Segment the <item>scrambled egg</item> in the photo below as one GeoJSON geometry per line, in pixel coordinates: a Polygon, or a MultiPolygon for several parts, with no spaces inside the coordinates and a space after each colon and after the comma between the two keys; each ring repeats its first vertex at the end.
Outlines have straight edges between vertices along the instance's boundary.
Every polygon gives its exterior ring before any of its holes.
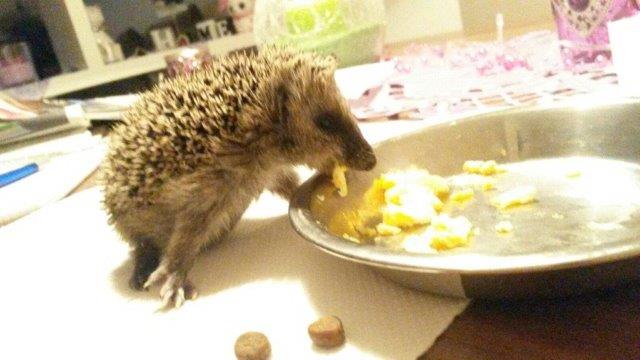
{"type": "Polygon", "coordinates": [[[462,190],[454,191],[449,197],[451,200],[461,202],[469,200],[474,197],[474,193],[473,189],[466,189],[462,190]]]}
{"type": "Polygon", "coordinates": [[[360,243],[360,240],[357,238],[346,233],[345,232],[342,236],[344,239],[355,243],[360,243]]]}
{"type": "Polygon", "coordinates": [[[498,233],[507,234],[505,233],[510,233],[512,232],[514,228],[512,223],[508,221],[500,221],[495,225],[495,229],[498,233]]]}
{"type": "MultiPolygon", "coordinates": [[[[374,192],[382,193],[384,204],[381,211],[384,224],[402,228],[407,228],[412,226],[429,224],[438,211],[442,209],[443,204],[437,195],[445,196],[449,190],[446,180],[429,174],[426,170],[411,169],[404,171],[400,171],[383,174],[379,177],[379,181],[373,183],[374,192]]],[[[380,200],[380,195],[377,195],[378,201],[380,200]]]]}
{"type": "Polygon", "coordinates": [[[501,194],[495,197],[491,200],[491,204],[497,208],[503,210],[513,206],[522,205],[530,203],[536,201],[536,191],[535,187],[531,186],[523,186],[508,191],[501,194]]]}
{"type": "MultiPolygon", "coordinates": [[[[349,241],[360,242],[365,239],[384,243],[387,236],[392,241],[401,240],[401,246],[405,251],[421,253],[446,250],[469,245],[474,234],[478,231],[465,216],[453,216],[443,213],[444,201],[448,201],[462,203],[473,198],[476,191],[486,191],[495,189],[495,179],[489,176],[506,171],[494,161],[466,161],[463,167],[466,174],[453,177],[449,180],[439,176],[431,175],[427,170],[415,168],[399,171],[393,171],[382,174],[374,180],[372,186],[365,192],[361,204],[356,210],[339,212],[331,220],[328,227],[333,233],[340,234],[349,241]],[[451,187],[457,189],[452,192],[451,187]]],[[[526,204],[536,200],[536,189],[531,186],[524,186],[500,194],[491,199],[491,204],[501,210],[512,206],[526,204]]],[[[341,196],[347,196],[347,186],[345,176],[346,167],[337,164],[333,171],[333,183],[341,196]]],[[[498,233],[511,233],[514,228],[510,221],[501,221],[494,226],[498,233]]]]}
{"type": "Polygon", "coordinates": [[[432,247],[437,250],[446,250],[467,245],[471,242],[472,224],[465,216],[460,216],[452,218],[447,215],[441,215],[434,219],[431,225],[427,230],[426,234],[432,247]]]}
{"type": "MultiPolygon", "coordinates": [[[[429,225],[423,233],[408,235],[402,244],[406,251],[421,252],[429,251],[429,247],[438,250],[445,250],[467,245],[470,241],[472,226],[468,219],[462,216],[452,218],[447,215],[439,214],[443,207],[442,199],[449,195],[450,189],[445,178],[432,175],[427,171],[419,169],[408,170],[385,173],[375,180],[372,186],[365,195],[365,201],[374,206],[379,206],[383,221],[375,226],[379,236],[391,236],[400,234],[404,229],[409,229],[419,225],[429,225]]],[[[450,195],[460,200],[468,199],[473,196],[473,190],[455,192],[450,195]]]]}
{"type": "Polygon", "coordinates": [[[336,164],[333,170],[332,175],[332,181],[334,185],[338,190],[339,195],[342,197],[347,197],[348,191],[345,174],[347,168],[344,165],[336,164]]]}
{"type": "Polygon", "coordinates": [[[487,176],[498,174],[506,171],[503,167],[499,166],[495,160],[484,161],[476,160],[468,160],[463,165],[463,170],[470,174],[477,174],[487,176]]]}
{"type": "Polygon", "coordinates": [[[433,248],[431,248],[430,241],[422,234],[410,234],[405,238],[403,244],[402,242],[402,247],[405,251],[413,253],[425,253],[434,252],[433,248]]]}
{"type": "Polygon", "coordinates": [[[332,216],[327,226],[333,233],[338,234],[348,235],[350,237],[356,237],[359,235],[356,227],[360,222],[361,215],[359,211],[341,211],[332,216]]]}
{"type": "Polygon", "coordinates": [[[385,236],[396,235],[400,234],[403,230],[401,228],[383,223],[378,223],[380,224],[376,225],[376,230],[377,234],[385,236]]]}
{"type": "Polygon", "coordinates": [[[351,211],[341,211],[332,216],[327,225],[327,227],[333,234],[342,234],[350,237],[350,240],[362,238],[372,238],[379,234],[377,230],[366,225],[372,218],[375,219],[378,215],[375,209],[366,208],[362,208],[351,211]]]}
{"type": "Polygon", "coordinates": [[[487,191],[494,190],[495,188],[495,181],[493,180],[491,181],[487,181],[482,183],[481,188],[483,191],[487,191]]]}
{"type": "Polygon", "coordinates": [[[457,247],[466,246],[470,243],[472,232],[472,225],[470,221],[463,216],[453,217],[446,215],[437,215],[431,224],[425,231],[420,234],[412,234],[406,238],[403,247],[406,251],[412,252],[423,253],[429,251],[428,246],[439,251],[452,249],[457,247]]]}
{"type": "Polygon", "coordinates": [[[492,190],[496,188],[496,181],[494,178],[480,175],[476,174],[463,174],[451,177],[449,183],[452,187],[466,189],[471,188],[477,190],[488,191],[492,190]]]}
{"type": "Polygon", "coordinates": [[[382,187],[386,190],[392,187],[397,187],[401,188],[414,185],[430,189],[433,193],[439,197],[442,197],[448,195],[450,191],[448,183],[445,178],[435,175],[431,175],[427,170],[414,168],[402,171],[394,171],[382,174],[378,179],[381,187],[382,187]]]}

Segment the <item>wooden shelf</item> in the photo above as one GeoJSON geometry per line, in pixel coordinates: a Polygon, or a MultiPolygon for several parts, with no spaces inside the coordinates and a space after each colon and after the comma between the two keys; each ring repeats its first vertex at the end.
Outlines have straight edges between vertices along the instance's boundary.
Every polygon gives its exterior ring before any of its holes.
{"type": "MultiPolygon", "coordinates": [[[[95,39],[86,10],[84,0],[47,0],[37,2],[38,11],[42,18],[48,31],[53,47],[64,73],[41,81],[10,89],[8,93],[21,97],[40,97],[51,98],[139,75],[161,70],[166,67],[164,58],[168,55],[178,53],[181,49],[174,49],[150,54],[142,57],[128,59],[121,62],[105,65],[95,39]]],[[[387,30],[387,43],[423,36],[435,36],[445,33],[462,33],[462,23],[460,19],[458,0],[441,0],[433,4],[416,7],[413,0],[384,0],[387,10],[388,23],[387,30]],[[430,25],[425,28],[425,23],[430,25]]],[[[253,34],[242,34],[205,42],[212,54],[218,55],[255,45],[253,34]]],[[[130,11],[131,7],[126,7],[126,11],[130,11]]]]}
{"type": "MultiPolygon", "coordinates": [[[[162,70],[166,67],[165,56],[179,53],[183,48],[177,48],[153,53],[138,57],[131,58],[115,63],[91,67],[87,69],[63,74],[43,80],[44,88],[43,97],[49,98],[131,77],[162,70]]],[[[223,55],[231,51],[251,47],[256,44],[252,33],[245,33],[193,44],[194,46],[205,44],[212,55],[223,55]]]]}

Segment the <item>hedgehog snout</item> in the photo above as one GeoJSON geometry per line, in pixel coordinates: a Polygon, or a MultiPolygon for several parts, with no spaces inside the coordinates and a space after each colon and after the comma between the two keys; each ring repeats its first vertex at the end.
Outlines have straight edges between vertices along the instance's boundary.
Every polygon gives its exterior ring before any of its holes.
{"type": "Polygon", "coordinates": [[[377,162],[377,159],[370,146],[368,150],[363,150],[358,152],[354,155],[346,157],[346,164],[351,168],[357,170],[368,171],[374,168],[377,162]]]}
{"type": "Polygon", "coordinates": [[[360,135],[356,141],[346,141],[343,150],[344,154],[343,155],[346,165],[353,169],[358,170],[367,171],[373,169],[377,163],[377,159],[371,146],[360,135]]]}

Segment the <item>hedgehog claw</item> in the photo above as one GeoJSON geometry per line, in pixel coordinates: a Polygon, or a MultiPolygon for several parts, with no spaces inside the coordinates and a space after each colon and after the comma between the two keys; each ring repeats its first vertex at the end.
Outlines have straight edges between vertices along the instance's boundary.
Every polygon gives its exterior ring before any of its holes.
{"type": "Polygon", "coordinates": [[[180,287],[176,289],[171,289],[161,293],[162,303],[163,303],[162,307],[166,309],[173,307],[178,308],[182,306],[185,300],[184,288],[180,287]]]}
{"type": "Polygon", "coordinates": [[[143,287],[144,290],[147,290],[152,286],[159,283],[164,281],[167,277],[167,272],[166,267],[162,266],[160,266],[150,275],[144,284],[143,287]]]}
{"type": "Polygon", "coordinates": [[[151,274],[144,286],[145,290],[156,284],[162,283],[160,291],[160,295],[163,304],[161,308],[163,309],[178,308],[182,306],[186,300],[191,300],[197,298],[197,292],[194,286],[182,275],[177,272],[169,272],[166,267],[162,265],[151,274]]]}

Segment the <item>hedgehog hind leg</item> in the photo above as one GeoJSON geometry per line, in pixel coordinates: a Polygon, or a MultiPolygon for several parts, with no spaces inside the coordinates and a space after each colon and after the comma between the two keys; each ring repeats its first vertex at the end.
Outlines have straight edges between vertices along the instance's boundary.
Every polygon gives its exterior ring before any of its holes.
{"type": "Polygon", "coordinates": [[[161,250],[150,241],[146,240],[138,242],[132,253],[134,265],[133,271],[129,283],[131,288],[139,291],[144,289],[144,285],[151,274],[158,268],[161,255],[161,250]]]}

